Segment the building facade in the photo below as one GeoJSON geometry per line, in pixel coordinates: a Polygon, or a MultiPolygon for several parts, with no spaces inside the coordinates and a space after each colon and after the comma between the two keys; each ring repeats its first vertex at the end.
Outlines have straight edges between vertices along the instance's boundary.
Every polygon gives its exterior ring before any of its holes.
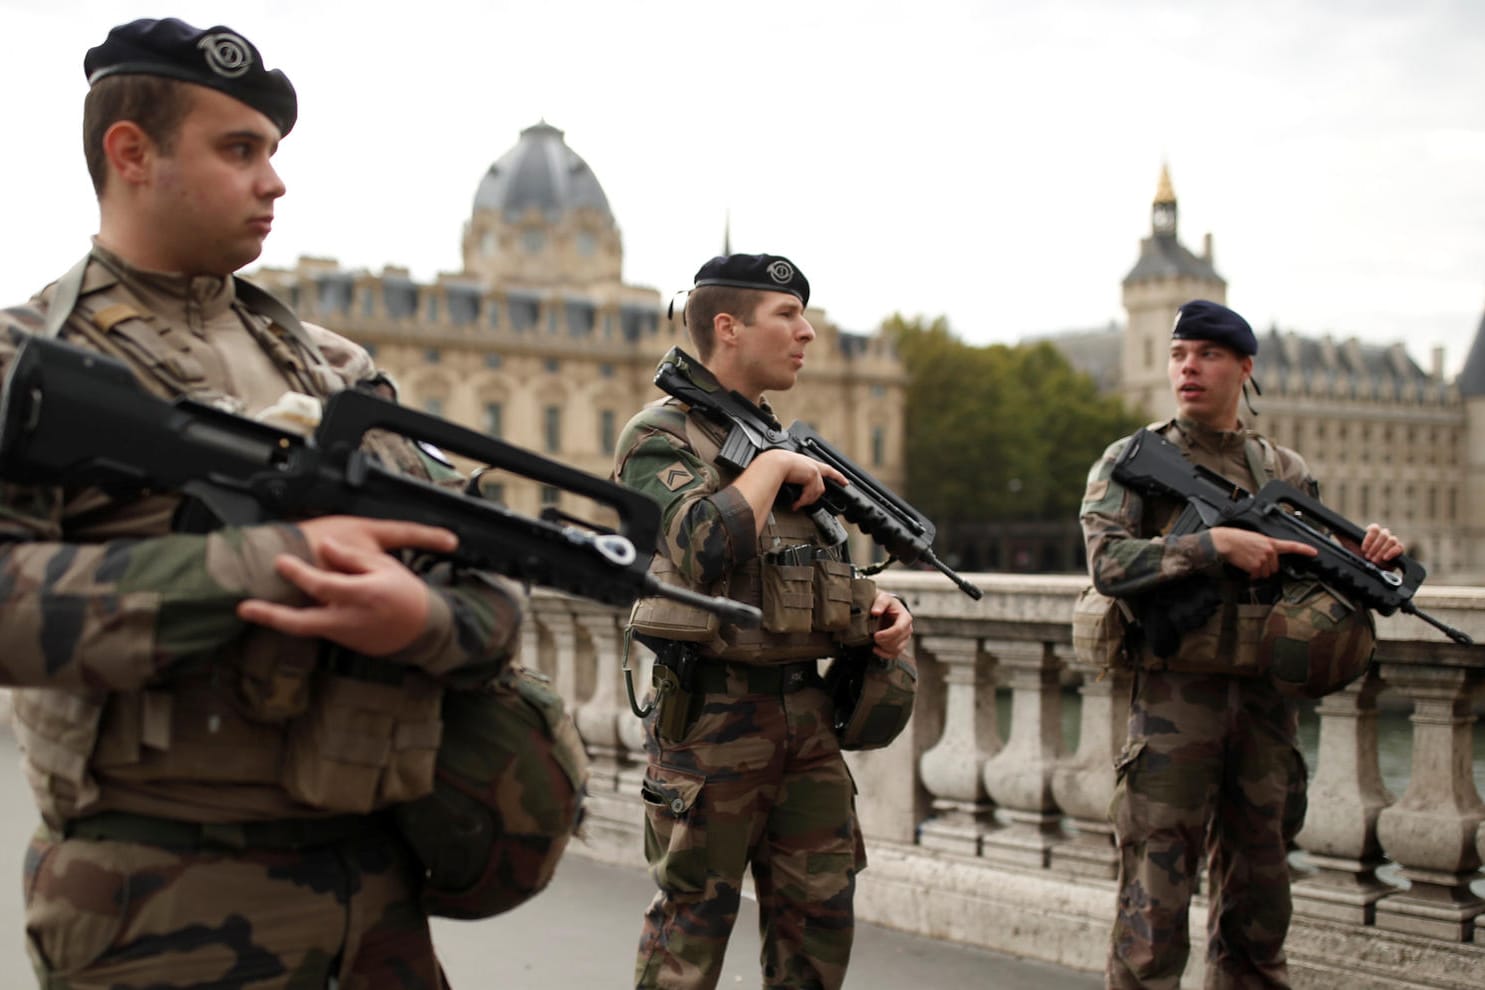
{"type": "MultiPolygon", "coordinates": [[[[622,281],[622,235],[598,179],[555,127],[541,121],[522,131],[517,144],[492,164],[480,182],[462,235],[463,269],[424,284],[413,280],[405,269],[347,270],[331,259],[302,258],[293,269],[262,269],[254,279],[293,304],[302,316],[364,344],[396,382],[401,401],[599,475],[609,475],[618,434],[638,408],[661,395],[651,383],[657,362],[672,345],[694,351],[678,311],[670,318],[657,289],[622,281]]],[[[843,332],[813,305],[806,314],[819,333],[799,389],[772,400],[785,424],[796,418],[807,421],[894,490],[903,487],[904,372],[885,338],[843,332]]],[[[514,510],[531,515],[548,505],[590,519],[583,501],[519,476],[498,477],[496,493],[514,510]]],[[[675,273],[677,283],[689,284],[689,271],[675,273]]]]}
{"type": "MultiPolygon", "coordinates": [[[[1260,415],[1244,414],[1264,434],[1303,453],[1327,503],[1355,522],[1381,521],[1406,538],[1410,551],[1428,567],[1432,580],[1485,584],[1485,320],[1481,321],[1462,372],[1453,382],[1444,379],[1442,351],[1434,352],[1427,372],[1412,360],[1401,343],[1382,345],[1303,335],[1273,327],[1260,332],[1254,375],[1263,392],[1252,400],[1260,415]]],[[[1205,236],[1200,255],[1189,250],[1178,238],[1178,203],[1167,171],[1163,169],[1152,206],[1150,235],[1141,241],[1138,259],[1122,283],[1127,325],[1055,338],[1071,361],[1154,420],[1170,417],[1175,409],[1166,376],[1168,340],[1178,307],[1194,297],[1225,303],[1227,284],[1215,267],[1211,234],[1205,236]],[[1117,354],[1117,379],[1109,374],[1113,354],[1117,354]]]]}

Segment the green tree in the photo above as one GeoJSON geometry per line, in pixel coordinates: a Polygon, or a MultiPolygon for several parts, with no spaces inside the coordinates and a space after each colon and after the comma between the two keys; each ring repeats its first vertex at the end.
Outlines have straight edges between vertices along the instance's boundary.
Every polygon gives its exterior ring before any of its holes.
{"type": "Polygon", "coordinates": [[[909,375],[906,400],[907,498],[938,524],[1070,519],[1076,516],[1088,468],[1109,442],[1136,429],[1140,421],[1115,398],[1099,395],[1091,378],[1074,370],[1051,343],[1013,346],[967,344],[954,334],[944,319],[906,318],[897,313],[884,322],[882,329],[894,343],[909,375]]]}

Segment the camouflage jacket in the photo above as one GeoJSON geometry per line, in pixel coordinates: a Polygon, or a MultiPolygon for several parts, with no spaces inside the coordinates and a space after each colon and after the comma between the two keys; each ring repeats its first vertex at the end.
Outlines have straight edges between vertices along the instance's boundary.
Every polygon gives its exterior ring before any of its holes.
{"type": "MultiPolygon", "coordinates": [[[[173,531],[181,496],[169,493],[113,494],[85,486],[2,486],[0,490],[0,611],[0,683],[16,687],[13,711],[30,784],[43,817],[51,826],[109,809],[197,822],[239,822],[365,811],[418,797],[432,788],[442,685],[486,681],[505,665],[514,649],[523,598],[504,580],[437,569],[428,576],[429,616],[415,642],[391,657],[368,660],[239,620],[235,606],[247,597],[304,605],[307,597],[275,573],[273,561],[282,552],[309,559],[308,544],[293,523],[222,527],[203,535],[173,531]],[[393,681],[374,681],[372,667],[393,681]]],[[[146,387],[161,395],[181,395],[250,415],[284,387],[321,399],[374,371],[365,350],[320,328],[306,328],[307,340],[284,333],[236,299],[233,280],[143,273],[96,247],[60,338],[125,360],[146,387]]],[[[0,311],[0,374],[27,334],[42,331],[54,284],[24,306],[0,311]]],[[[427,480],[432,474],[413,444],[370,434],[366,441],[384,461],[427,480]]]]}
{"type": "MultiPolygon", "coordinates": [[[[1161,584],[1194,574],[1222,577],[1221,564],[1209,530],[1170,539],[1163,536],[1185,505],[1176,499],[1146,499],[1112,479],[1112,468],[1130,438],[1126,437],[1110,445],[1090,470],[1080,515],[1091,578],[1099,591],[1115,598],[1128,598],[1151,590],[1161,584]]],[[[1264,481],[1277,478],[1310,493],[1316,490],[1303,459],[1293,451],[1273,444],[1242,427],[1232,432],[1210,430],[1188,420],[1177,419],[1159,426],[1156,430],[1181,449],[1192,462],[1210,469],[1249,491],[1256,491],[1264,481]],[[1250,457],[1255,445],[1262,453],[1264,478],[1255,478],[1250,457]]]]}
{"type": "Polygon", "coordinates": [[[620,482],[655,499],[663,509],[658,551],[670,559],[687,585],[700,588],[715,585],[759,554],[756,526],[752,508],[735,488],[729,487],[736,474],[701,456],[690,431],[702,431],[715,447],[726,437],[719,427],[687,414],[686,406],[677,399],[669,398],[646,405],[626,426],[618,441],[614,477],[620,482]]]}

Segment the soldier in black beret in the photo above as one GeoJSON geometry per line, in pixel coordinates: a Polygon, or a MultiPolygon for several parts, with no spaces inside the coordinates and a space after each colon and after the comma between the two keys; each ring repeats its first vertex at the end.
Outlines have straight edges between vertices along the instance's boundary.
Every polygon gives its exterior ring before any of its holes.
{"type": "MultiPolygon", "coordinates": [[[[641,600],[630,619],[633,632],[658,651],[657,670],[690,669],[690,705],[669,692],[646,721],[646,852],[658,890],[645,916],[633,985],[639,988],[715,988],[750,864],[762,917],[764,985],[837,990],[844,981],[853,940],[853,882],[864,861],[850,775],[841,756],[830,694],[822,688],[816,662],[836,654],[847,611],[863,620],[859,644],[885,661],[897,661],[911,638],[913,621],[902,603],[853,571],[842,547],[801,510],[824,494],[826,479],[843,483],[841,473],[809,457],[779,449],[763,451],[741,472],[719,462],[723,430],[671,396],[647,407],[630,420],[617,445],[615,477],[661,503],[665,529],[651,573],[692,589],[725,588],[732,597],[763,603],[763,629],[710,626],[703,616],[675,613],[658,600],[641,600]],[[842,606],[833,611],[818,602],[831,596],[842,606]]],[[[698,269],[685,308],[686,324],[709,376],[692,379],[736,392],[773,417],[764,394],[794,387],[816,333],[805,313],[810,284],[796,265],[780,255],[732,255],[714,257],[698,269]]]]}
{"type": "MultiPolygon", "coordinates": [[[[329,516],[176,532],[184,499],[176,493],[102,490],[81,482],[65,486],[0,485],[0,569],[15,592],[0,599],[0,684],[15,687],[16,732],[44,827],[32,841],[33,868],[25,903],[28,948],[41,986],[303,986],[446,987],[429,932],[426,871],[394,821],[396,810],[432,793],[445,687],[486,685],[512,656],[524,593],[494,574],[430,576],[407,566],[402,551],[451,551],[457,540],[448,530],[398,520],[329,516]]],[[[359,345],[300,320],[284,305],[234,273],[259,257],[285,187],[270,160],[297,117],[294,88],[241,33],[166,18],[119,25],[85,57],[84,142],[101,216],[92,248],[72,269],[20,307],[0,311],[0,377],[28,332],[103,353],[126,365],[146,391],[257,418],[286,406],[315,413],[335,391],[376,381],[373,360],[359,345]]],[[[372,441],[382,462],[427,484],[433,474],[410,440],[372,441]]]]}

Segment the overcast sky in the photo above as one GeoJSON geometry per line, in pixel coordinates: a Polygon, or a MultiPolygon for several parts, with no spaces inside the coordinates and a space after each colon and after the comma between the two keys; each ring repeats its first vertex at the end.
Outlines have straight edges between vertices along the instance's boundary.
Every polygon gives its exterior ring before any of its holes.
{"type": "Polygon", "coordinates": [[[787,253],[811,279],[815,300],[844,329],[870,331],[892,312],[946,316],[962,337],[982,343],[1123,320],[1119,283],[1135,261],[1162,163],[1168,162],[1180,204],[1180,236],[1195,251],[1210,231],[1231,304],[1258,326],[1402,342],[1426,369],[1434,346],[1446,345],[1448,371],[1459,368],[1485,308],[1485,4],[1475,0],[1120,0],[684,2],[522,0],[111,2],[98,0],[0,0],[0,89],[5,127],[0,162],[0,300],[20,300],[71,265],[96,229],[96,208],[80,151],[81,57],[112,25],[140,16],[179,16],[200,26],[223,23],[247,35],[299,89],[301,118],[276,159],[288,187],[262,261],[287,266],[302,254],[334,257],[348,267],[406,266],[420,280],[460,268],[460,235],[483,171],[541,117],[559,128],[600,179],[625,237],[625,280],[674,292],[719,245],[729,210],[734,250],[787,253]]]}

